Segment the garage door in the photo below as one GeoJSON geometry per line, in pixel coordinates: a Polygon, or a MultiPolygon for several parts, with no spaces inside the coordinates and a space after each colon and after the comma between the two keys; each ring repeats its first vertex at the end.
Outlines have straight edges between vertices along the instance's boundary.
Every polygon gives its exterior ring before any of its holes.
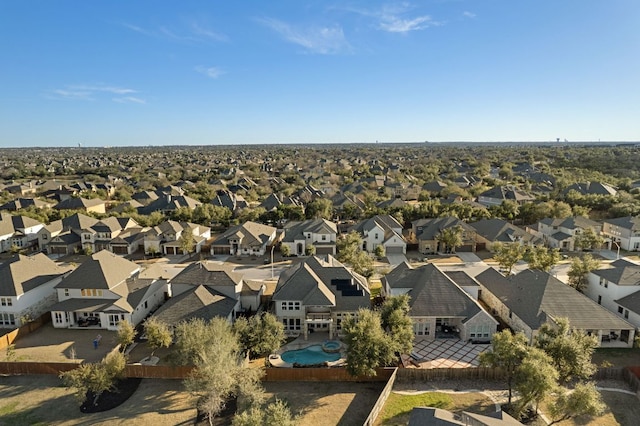
{"type": "Polygon", "coordinates": [[[66,254],[66,247],[62,246],[55,246],[51,247],[52,246],[48,247],[48,251],[52,254],[57,254],[62,255],[66,254]]]}
{"type": "Polygon", "coordinates": [[[219,246],[213,246],[213,254],[216,255],[227,255],[230,253],[230,249],[229,247],[219,246]]]}
{"type": "Polygon", "coordinates": [[[386,248],[386,253],[391,254],[404,254],[403,247],[401,246],[391,246],[386,248]]]}
{"type": "Polygon", "coordinates": [[[127,247],[125,246],[114,246],[113,245],[112,250],[114,254],[123,255],[127,255],[128,253],[127,247]]]}
{"type": "Polygon", "coordinates": [[[473,251],[473,247],[470,243],[469,245],[464,245],[457,248],[456,247],[456,251],[465,252],[471,252],[473,251]]]}
{"type": "Polygon", "coordinates": [[[316,254],[319,255],[334,254],[334,248],[332,247],[317,247],[316,245],[316,254]]]}

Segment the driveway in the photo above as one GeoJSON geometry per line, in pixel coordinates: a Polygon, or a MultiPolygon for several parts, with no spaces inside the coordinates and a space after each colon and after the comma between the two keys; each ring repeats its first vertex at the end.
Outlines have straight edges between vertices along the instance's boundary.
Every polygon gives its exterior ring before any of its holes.
{"type": "Polygon", "coordinates": [[[471,263],[482,262],[482,258],[481,260],[475,253],[465,252],[455,252],[456,256],[466,263],[471,263]]]}
{"type": "Polygon", "coordinates": [[[391,254],[387,253],[386,256],[388,263],[394,266],[398,265],[404,262],[407,262],[407,257],[403,254],[397,254],[393,253],[391,254]]]}

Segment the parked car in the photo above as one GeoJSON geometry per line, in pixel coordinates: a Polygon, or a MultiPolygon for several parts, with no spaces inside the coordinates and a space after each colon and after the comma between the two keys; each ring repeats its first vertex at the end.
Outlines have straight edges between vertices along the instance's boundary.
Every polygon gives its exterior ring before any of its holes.
{"type": "Polygon", "coordinates": [[[84,327],[100,325],[100,318],[98,317],[91,316],[89,317],[83,317],[78,320],[78,324],[80,327],[84,327]]]}

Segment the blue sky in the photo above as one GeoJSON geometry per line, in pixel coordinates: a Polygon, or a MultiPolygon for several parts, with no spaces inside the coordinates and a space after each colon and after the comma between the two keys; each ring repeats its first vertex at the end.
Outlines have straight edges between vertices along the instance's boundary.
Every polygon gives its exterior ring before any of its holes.
{"type": "Polygon", "coordinates": [[[139,1],[3,0],[0,4],[0,146],[95,146],[191,144],[318,143],[435,141],[547,141],[640,140],[640,0],[427,0],[408,2],[342,1],[139,1]]]}

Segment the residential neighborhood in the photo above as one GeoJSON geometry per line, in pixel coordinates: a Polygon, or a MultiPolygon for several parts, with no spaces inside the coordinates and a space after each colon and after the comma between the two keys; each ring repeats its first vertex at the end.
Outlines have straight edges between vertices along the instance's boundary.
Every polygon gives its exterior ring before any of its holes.
{"type": "MultiPolygon", "coordinates": [[[[31,347],[21,345],[30,334],[44,340],[86,335],[85,342],[74,342],[49,362],[71,361],[68,347],[83,346],[82,356],[98,356],[101,346],[116,348],[115,339],[124,324],[130,324],[137,336],[127,355],[130,365],[152,362],[169,369],[183,324],[223,322],[233,327],[271,317],[285,340],[264,356],[264,370],[297,369],[306,363],[291,354],[316,346],[325,358],[311,365],[348,372],[355,324],[377,314],[383,335],[393,329],[388,318],[406,317],[408,346],[398,346],[380,367],[399,368],[397,389],[432,371],[479,371],[486,367],[486,356],[505,332],[521,336],[529,348],[538,348],[551,329],[570,324],[571,333],[586,338],[600,358],[615,349],[635,358],[640,322],[640,261],[634,212],[638,191],[620,178],[599,185],[553,180],[555,148],[535,147],[530,156],[505,148],[503,163],[459,158],[445,146],[426,156],[437,166],[427,173],[421,157],[424,147],[372,147],[345,157],[341,150],[286,146],[278,158],[250,148],[241,156],[233,147],[208,153],[161,150],[110,154],[135,161],[150,157],[164,166],[142,172],[133,166],[121,169],[105,162],[102,150],[53,150],[28,162],[0,149],[4,166],[1,200],[7,207],[0,216],[0,326],[8,356],[29,360],[31,347]],[[164,324],[174,336],[165,346],[153,350],[147,327],[152,323],[164,324]],[[194,166],[168,177],[163,171],[174,161],[189,162],[194,166]],[[16,177],[35,173],[31,164],[46,164],[49,176],[16,177]],[[84,162],[96,164],[102,175],[78,172],[84,162]],[[596,263],[577,276],[575,263],[590,260],[596,263]],[[385,317],[391,303],[397,303],[395,316],[385,317]]],[[[423,424],[450,419],[453,424],[520,424],[508,414],[432,411],[415,408],[402,424],[423,424]]],[[[601,149],[584,147],[575,152],[601,149]]],[[[283,373],[266,371],[268,377],[283,373]]]]}

